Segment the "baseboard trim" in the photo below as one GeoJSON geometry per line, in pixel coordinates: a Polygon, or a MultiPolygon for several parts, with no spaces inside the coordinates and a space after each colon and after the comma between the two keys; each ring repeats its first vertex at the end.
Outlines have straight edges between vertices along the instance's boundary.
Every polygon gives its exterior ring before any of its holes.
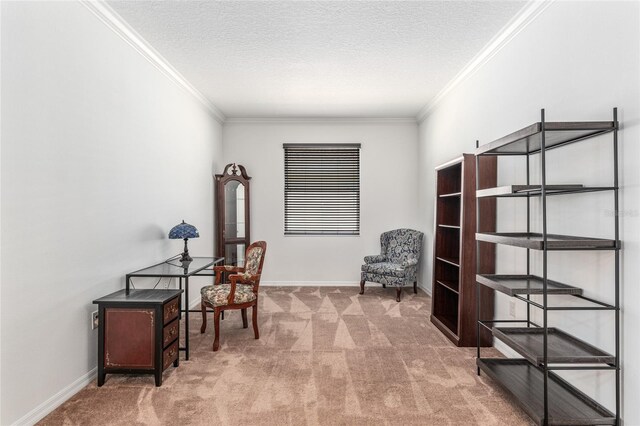
{"type": "Polygon", "coordinates": [[[196,307],[200,307],[201,303],[201,300],[202,299],[198,298],[192,302],[189,307],[190,310],[196,308],[196,307]]]}
{"type": "Polygon", "coordinates": [[[428,288],[420,283],[419,281],[418,283],[418,287],[424,291],[425,293],[431,297],[432,295],[431,288],[428,288]]]}
{"type": "Polygon", "coordinates": [[[350,287],[359,286],[359,281],[294,281],[262,281],[260,286],[265,286],[274,287],[278,286],[287,287],[303,287],[310,286],[308,287],[319,286],[346,286],[350,287]]]}
{"type": "Polygon", "coordinates": [[[39,405],[34,409],[12,424],[17,425],[32,425],[43,419],[47,415],[61,405],[94,380],[97,374],[97,367],[95,367],[39,405]]]}
{"type": "MultiPolygon", "coordinates": [[[[260,286],[275,287],[312,287],[316,286],[321,287],[329,287],[333,286],[338,287],[359,287],[359,281],[262,281],[260,286]]],[[[431,291],[425,287],[418,283],[418,287],[430,296],[431,296],[431,291]]]]}

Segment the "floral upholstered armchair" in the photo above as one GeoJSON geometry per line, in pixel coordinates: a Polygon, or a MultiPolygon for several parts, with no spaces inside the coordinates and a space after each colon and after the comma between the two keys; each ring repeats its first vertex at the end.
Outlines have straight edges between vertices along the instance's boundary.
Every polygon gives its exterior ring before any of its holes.
{"type": "Polygon", "coordinates": [[[364,294],[365,281],[381,283],[386,289],[386,285],[395,285],[397,290],[397,302],[400,302],[402,287],[407,283],[413,283],[414,293],[417,293],[417,269],[422,249],[423,233],[415,230],[407,229],[398,229],[383,233],[380,238],[382,254],[364,257],[365,264],[361,268],[360,294],[364,294]]]}
{"type": "Polygon", "coordinates": [[[247,308],[252,307],[252,321],[255,339],[259,339],[257,312],[258,308],[258,292],[267,245],[266,241],[256,241],[246,248],[245,267],[229,266],[214,266],[216,276],[214,285],[205,286],[201,290],[201,304],[202,320],[201,333],[205,332],[207,325],[207,308],[213,309],[214,315],[214,329],[215,335],[213,345],[213,351],[217,351],[219,347],[220,328],[219,323],[221,314],[226,310],[241,310],[243,328],[248,328],[247,308]],[[222,274],[228,274],[229,283],[221,283],[222,274]]]}

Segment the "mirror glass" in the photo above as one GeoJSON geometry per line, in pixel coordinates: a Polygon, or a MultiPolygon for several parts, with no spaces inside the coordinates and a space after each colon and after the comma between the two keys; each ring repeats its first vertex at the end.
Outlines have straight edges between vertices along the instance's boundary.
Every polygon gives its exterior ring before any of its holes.
{"type": "Polygon", "coordinates": [[[245,238],[245,186],[238,181],[232,180],[225,184],[225,239],[245,238]]]}
{"type": "Polygon", "coordinates": [[[225,249],[225,265],[244,266],[245,244],[226,244],[225,249]]]}

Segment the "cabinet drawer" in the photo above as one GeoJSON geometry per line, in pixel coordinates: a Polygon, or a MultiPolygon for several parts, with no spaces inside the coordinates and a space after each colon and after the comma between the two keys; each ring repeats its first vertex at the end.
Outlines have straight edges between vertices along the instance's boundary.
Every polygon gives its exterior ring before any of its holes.
{"type": "Polygon", "coordinates": [[[179,320],[175,320],[168,325],[164,327],[163,332],[163,348],[165,348],[178,337],[179,333],[179,328],[180,324],[179,320]]]}
{"type": "Polygon", "coordinates": [[[172,344],[168,348],[164,350],[163,355],[163,371],[170,366],[172,362],[178,358],[179,349],[178,344],[179,343],[177,340],[172,344]]]}
{"type": "Polygon", "coordinates": [[[172,320],[178,316],[180,306],[179,305],[180,298],[177,297],[164,305],[163,310],[163,320],[164,318],[163,324],[168,324],[172,320]]]}

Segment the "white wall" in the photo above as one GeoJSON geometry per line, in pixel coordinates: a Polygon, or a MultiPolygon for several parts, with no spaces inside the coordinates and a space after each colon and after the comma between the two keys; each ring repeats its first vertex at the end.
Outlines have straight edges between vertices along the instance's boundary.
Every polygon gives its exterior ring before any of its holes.
{"type": "MultiPolygon", "coordinates": [[[[431,237],[433,230],[434,166],[465,152],[474,152],[476,138],[485,143],[539,120],[540,108],[546,108],[548,121],[578,120],[610,120],[612,107],[617,106],[623,129],[620,133],[621,201],[622,263],[624,420],[627,425],[640,425],[640,411],[636,402],[640,389],[640,368],[637,361],[640,345],[636,324],[640,317],[638,277],[640,273],[640,177],[639,173],[640,151],[638,142],[640,135],[640,11],[638,2],[555,2],[531,23],[479,70],[443,98],[421,124],[419,131],[419,214],[422,229],[431,237]]],[[[611,135],[598,140],[577,144],[550,152],[548,159],[548,183],[612,184],[611,135]]],[[[549,208],[550,232],[600,237],[613,236],[612,195],[603,193],[551,198],[549,208]]],[[[555,253],[550,255],[550,277],[583,287],[587,295],[613,302],[613,253],[555,253]]],[[[612,313],[578,312],[550,316],[552,323],[610,351],[614,349],[612,313]]],[[[571,381],[610,407],[614,404],[613,373],[583,373],[567,375],[571,381]]],[[[498,212],[499,231],[523,230],[526,201],[500,200],[498,212]]],[[[499,248],[498,272],[524,272],[525,252],[521,249],[499,248]]],[[[524,182],[523,161],[500,159],[499,180],[501,184],[524,182]]],[[[497,295],[496,318],[509,318],[509,298],[497,295]]],[[[428,282],[431,275],[431,263],[425,262],[421,271],[423,282],[428,282]]],[[[534,260],[534,270],[540,273],[539,257],[534,260]]],[[[518,313],[521,318],[525,310],[519,304],[518,313]]],[[[539,214],[539,205],[534,205],[534,214],[539,214]]],[[[428,244],[428,259],[432,250],[428,244]]]]}
{"type": "Polygon", "coordinates": [[[124,286],[124,274],[182,251],[182,241],[167,240],[168,230],[183,219],[199,227],[201,238],[190,242],[191,254],[212,255],[212,244],[212,172],[221,167],[221,127],[204,107],[139,54],[78,2],[1,2],[2,54],[1,262],[2,404],[1,424],[35,421],[69,392],[86,383],[97,363],[97,330],[90,330],[91,301],[124,286]]]}
{"type": "Polygon", "coordinates": [[[223,130],[224,156],[226,162],[237,162],[243,164],[251,177],[251,240],[267,240],[268,248],[264,271],[263,283],[296,284],[351,284],[359,282],[359,269],[365,255],[380,253],[379,236],[384,231],[401,227],[415,228],[417,224],[417,159],[417,124],[412,121],[327,120],[323,121],[295,120],[249,122],[241,120],[225,123],[223,130]],[[284,236],[284,158],[283,143],[361,143],[361,236],[310,237],[284,236]]]}

